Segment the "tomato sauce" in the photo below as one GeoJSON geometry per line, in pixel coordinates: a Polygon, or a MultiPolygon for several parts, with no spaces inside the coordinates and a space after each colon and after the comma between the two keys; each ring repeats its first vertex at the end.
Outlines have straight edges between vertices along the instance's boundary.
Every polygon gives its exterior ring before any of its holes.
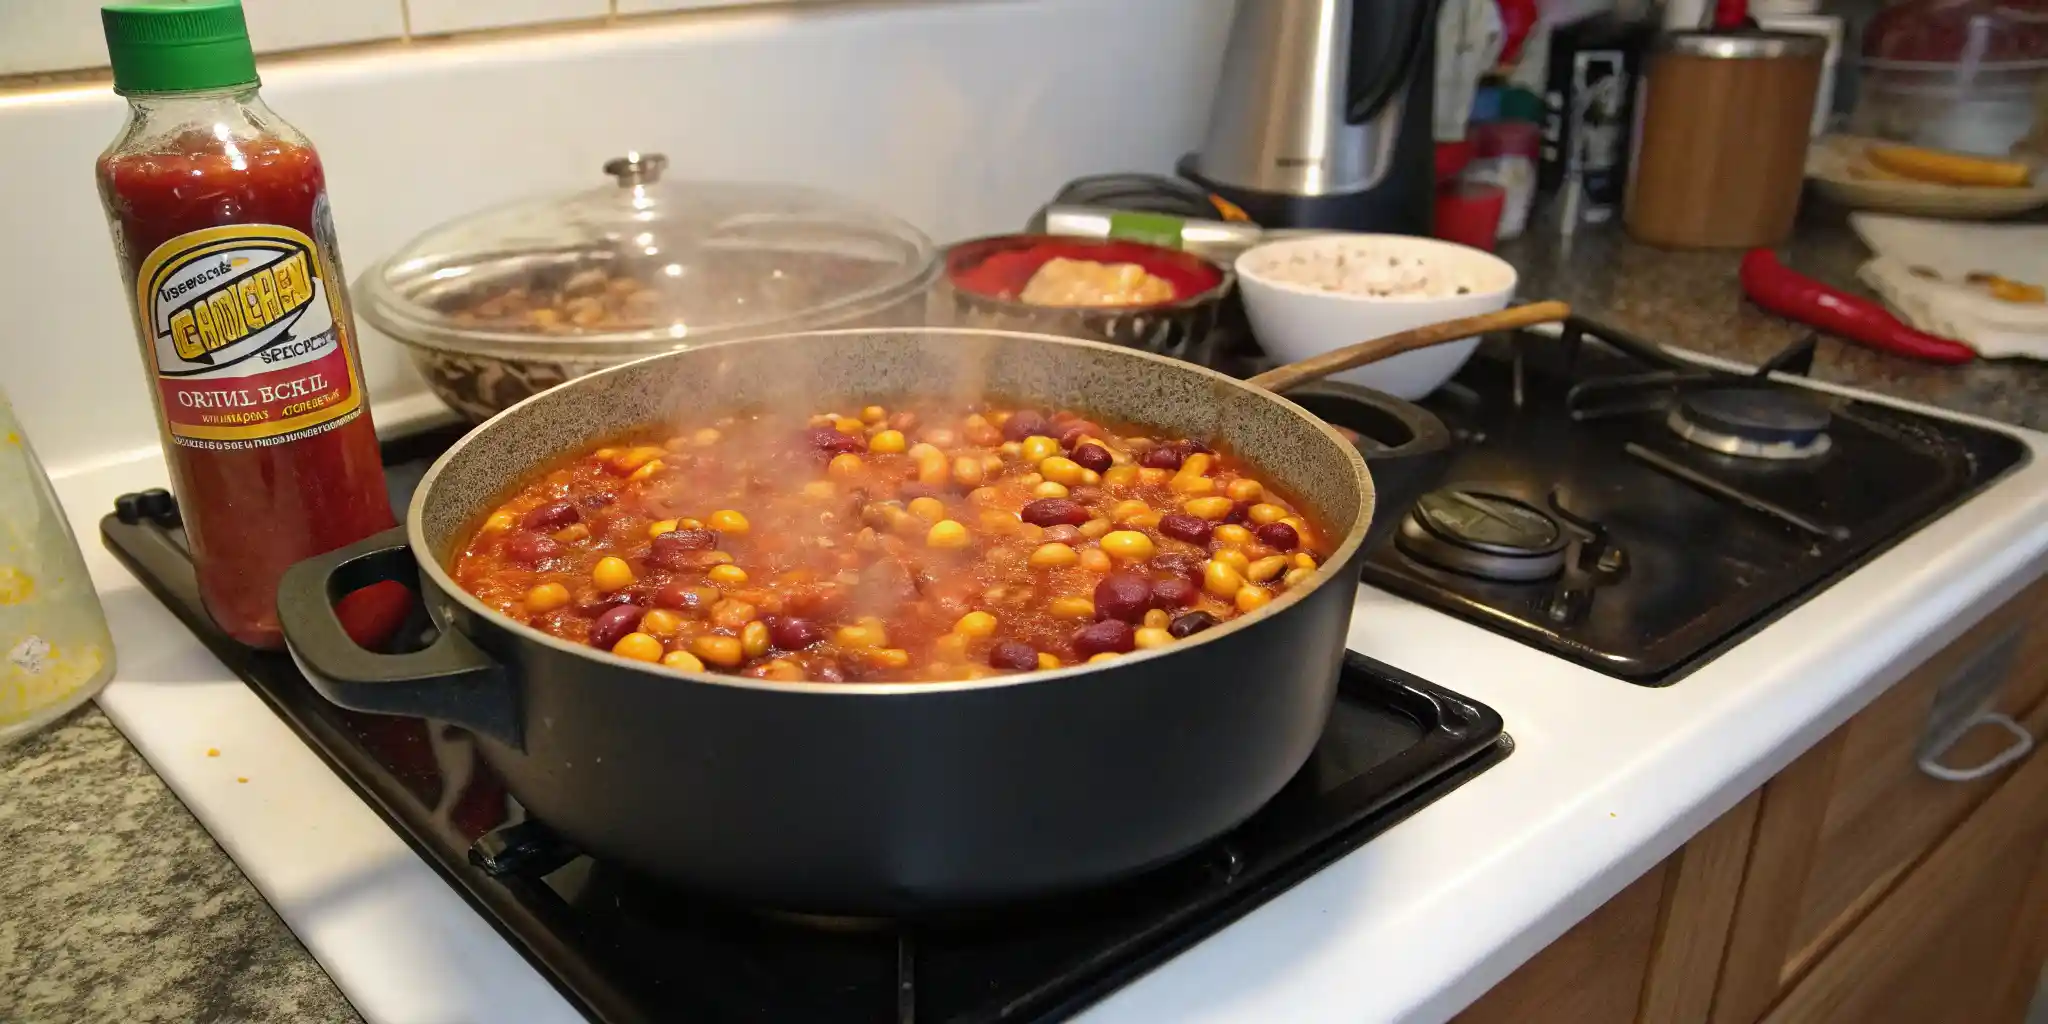
{"type": "Polygon", "coordinates": [[[98,162],[98,180],[128,281],[155,394],[166,453],[207,609],[231,636],[254,647],[281,646],[275,608],[277,579],[294,562],[359,540],[394,525],[327,210],[323,167],[312,147],[271,133],[244,137],[187,125],[182,130],[138,138],[135,127],[98,162]]]}

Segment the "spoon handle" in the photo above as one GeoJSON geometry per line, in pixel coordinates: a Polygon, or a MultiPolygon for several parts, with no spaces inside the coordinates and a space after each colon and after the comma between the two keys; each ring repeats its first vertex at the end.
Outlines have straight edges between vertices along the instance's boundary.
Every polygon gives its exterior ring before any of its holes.
{"type": "Polygon", "coordinates": [[[1517,329],[1566,319],[1572,310],[1562,301],[1544,301],[1512,307],[1480,315],[1425,325],[1364,341],[1274,368],[1250,378],[1247,382],[1277,393],[1311,381],[1410,351],[1491,332],[1517,329]]]}

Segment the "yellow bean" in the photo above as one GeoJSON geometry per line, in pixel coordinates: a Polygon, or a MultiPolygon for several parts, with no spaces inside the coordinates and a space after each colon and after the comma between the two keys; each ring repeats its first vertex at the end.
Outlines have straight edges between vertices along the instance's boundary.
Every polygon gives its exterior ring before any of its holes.
{"type": "Polygon", "coordinates": [[[1031,494],[1038,498],[1059,498],[1068,497],[1070,492],[1068,487],[1058,482],[1051,480],[1046,480],[1032,488],[1031,494]]]}
{"type": "Polygon", "coordinates": [[[999,625],[996,617],[984,611],[972,611],[964,615],[954,624],[953,631],[964,636],[980,638],[991,636],[999,625]]]}
{"type": "Polygon", "coordinates": [[[661,460],[656,459],[645,463],[628,475],[628,481],[639,481],[646,480],[662,470],[664,466],[661,460]]]}
{"type": "Polygon", "coordinates": [[[1059,444],[1055,439],[1039,435],[1033,435],[1026,438],[1021,444],[1020,455],[1027,463],[1038,464],[1060,452],[1059,444]]]}
{"type": "Polygon", "coordinates": [[[664,653],[662,642],[643,632],[633,632],[620,639],[612,648],[612,653],[634,660],[649,662],[655,662],[661,659],[664,653]]]}
{"type": "Polygon", "coordinates": [[[651,539],[679,529],[678,519],[666,519],[650,523],[647,529],[647,536],[651,539]]]}
{"type": "Polygon", "coordinates": [[[1148,487],[1155,487],[1166,484],[1171,480],[1171,472],[1164,469],[1148,467],[1142,467],[1139,471],[1139,483],[1148,487]]]}
{"type": "Polygon", "coordinates": [[[803,677],[802,669],[795,664],[783,659],[775,659],[761,666],[761,677],[778,681],[792,682],[801,681],[803,677]]]}
{"type": "Polygon", "coordinates": [[[1101,474],[1084,468],[1081,473],[1081,483],[1085,486],[1097,486],[1101,484],[1102,480],[1101,474]]]}
{"type": "Polygon", "coordinates": [[[629,565],[624,560],[614,556],[605,556],[594,565],[592,571],[592,580],[599,590],[608,593],[619,590],[634,583],[636,579],[629,565]]]}
{"type": "Polygon", "coordinates": [[[1203,582],[1205,590],[1220,598],[1232,598],[1245,585],[1242,576],[1234,567],[1213,558],[1203,564],[1203,582]]]}
{"type": "Polygon", "coordinates": [[[1105,534],[1099,541],[1101,549],[1112,557],[1129,561],[1140,561],[1150,558],[1156,548],[1150,537],[1143,533],[1131,530],[1120,530],[1105,534]]]}
{"type": "Polygon", "coordinates": [[[1290,515],[1279,521],[1293,527],[1300,538],[1308,538],[1310,530],[1307,522],[1299,516],[1290,515]]]}
{"type": "Polygon", "coordinates": [[[1095,606],[1091,598],[1083,596],[1066,596],[1052,599],[1048,606],[1048,613],[1057,618],[1068,619],[1092,619],[1095,615],[1095,606]]]}
{"type": "Polygon", "coordinates": [[[1293,564],[1296,568],[1315,569],[1317,564],[1313,556],[1306,552],[1296,552],[1291,556],[1293,564]]]}
{"type": "Polygon", "coordinates": [[[1241,574],[1245,573],[1249,567],[1249,558],[1241,551],[1233,549],[1226,549],[1212,554],[1212,559],[1228,565],[1241,574]]]}
{"type": "Polygon", "coordinates": [[[1288,560],[1285,555],[1272,555],[1250,563],[1245,574],[1254,583],[1265,583],[1280,575],[1287,568],[1288,560]]]}
{"type": "Polygon", "coordinates": [[[551,535],[555,540],[565,543],[574,543],[590,538],[591,532],[586,523],[571,523],[551,535]]]}
{"type": "Polygon", "coordinates": [[[860,417],[863,422],[869,424],[882,423],[887,417],[887,411],[884,407],[877,405],[868,405],[861,410],[860,417]]]}
{"type": "Polygon", "coordinates": [[[1135,646],[1139,649],[1153,649],[1166,646],[1172,643],[1174,639],[1170,633],[1164,628],[1147,626],[1137,629],[1134,636],[1135,646]]]}
{"type": "Polygon", "coordinates": [[[1206,473],[1210,468],[1213,460],[1210,454],[1198,452],[1186,457],[1179,469],[1175,471],[1177,476],[1189,477],[1200,476],[1206,473]]]}
{"type": "Polygon", "coordinates": [[[831,499],[837,495],[837,486],[829,480],[818,480],[805,483],[801,489],[802,496],[815,501],[823,501],[831,499]]]}
{"type": "Polygon", "coordinates": [[[871,437],[868,450],[877,454],[900,454],[906,450],[906,438],[900,430],[886,429],[871,437]]]}
{"type": "Polygon", "coordinates": [[[707,427],[696,430],[692,435],[691,440],[692,444],[698,447],[707,447],[717,443],[721,438],[721,432],[714,428],[707,427]]]}
{"type": "Polygon", "coordinates": [[[985,417],[979,414],[970,414],[963,422],[962,431],[965,438],[970,444],[984,446],[998,444],[1002,439],[1000,430],[985,417]]]}
{"type": "Polygon", "coordinates": [[[878,667],[890,669],[900,669],[908,667],[912,660],[910,655],[906,650],[894,648],[871,650],[864,656],[869,663],[878,667]]]}
{"type": "Polygon", "coordinates": [[[958,437],[952,429],[941,426],[934,425],[921,432],[920,436],[922,440],[940,448],[950,447],[957,443],[958,437]]]}
{"type": "Polygon", "coordinates": [[[1004,458],[1019,459],[1022,455],[1022,443],[1013,441],[1006,441],[998,446],[998,454],[1004,458]]]}
{"type": "Polygon", "coordinates": [[[744,649],[740,640],[734,637],[715,634],[705,634],[692,639],[690,647],[691,652],[706,663],[728,668],[739,666],[745,659],[744,649]]]}
{"type": "Polygon", "coordinates": [[[704,528],[703,522],[693,518],[683,517],[676,520],[678,529],[700,529],[704,528]]]}
{"type": "Polygon", "coordinates": [[[1078,552],[1078,564],[1082,569],[1099,574],[1104,574],[1109,572],[1113,564],[1110,556],[1098,548],[1089,548],[1078,552]]]}
{"type": "Polygon", "coordinates": [[[880,623],[841,626],[833,632],[833,642],[842,647],[859,650],[881,648],[887,644],[887,633],[880,623]]]}
{"type": "Polygon", "coordinates": [[[1270,591],[1256,585],[1245,585],[1238,590],[1232,600],[1240,612],[1249,613],[1269,603],[1273,599],[1270,591]]]}
{"type": "Polygon", "coordinates": [[[739,638],[745,655],[748,659],[761,657],[766,654],[770,647],[770,636],[768,628],[762,620],[751,620],[742,627],[739,638]]]}
{"type": "Polygon", "coordinates": [[[1083,536],[1092,539],[1098,538],[1111,531],[1112,525],[1110,520],[1098,517],[1086,521],[1077,528],[1083,536]]]}
{"type": "Polygon", "coordinates": [[[710,564],[724,565],[733,563],[735,559],[730,553],[720,550],[713,550],[703,556],[710,564]]]}
{"type": "Polygon", "coordinates": [[[483,529],[488,532],[501,532],[512,528],[517,522],[517,518],[509,512],[499,511],[489,516],[485,522],[483,529]]]}
{"type": "Polygon", "coordinates": [[[738,586],[744,584],[748,581],[748,574],[738,566],[728,563],[715,565],[706,572],[706,578],[713,583],[726,586],[738,586]]]}
{"type": "Polygon", "coordinates": [[[664,637],[674,634],[680,627],[683,620],[675,611],[657,608],[649,611],[644,614],[638,627],[639,631],[658,637],[664,637]]]}
{"type": "Polygon", "coordinates": [[[1220,496],[1194,498],[1184,502],[1182,508],[1186,513],[1212,522],[1222,520],[1230,514],[1234,504],[1229,498],[1220,496]]]}
{"type": "Polygon", "coordinates": [[[934,641],[932,651],[935,658],[944,662],[957,662],[966,660],[968,637],[955,633],[950,633],[934,641]]]}
{"type": "Polygon", "coordinates": [[[836,455],[829,461],[827,468],[828,475],[843,479],[847,479],[859,476],[864,467],[864,463],[858,455],[849,452],[836,455]]]}
{"type": "Polygon", "coordinates": [[[840,417],[833,422],[834,429],[841,433],[856,436],[863,434],[865,425],[860,419],[849,417],[840,417]]]}
{"type": "Polygon", "coordinates": [[[1102,477],[1104,486],[1115,488],[1129,487],[1137,482],[1139,478],[1139,467],[1128,465],[1118,465],[1103,473],[1102,477]]]}
{"type": "Polygon", "coordinates": [[[1061,667],[1060,659],[1056,656],[1045,652],[1039,652],[1037,656],[1037,670],[1049,670],[1061,667]]]}
{"type": "Polygon", "coordinates": [[[1082,485],[1086,470],[1077,463],[1063,456],[1055,455],[1044,459],[1038,465],[1039,472],[1048,479],[1070,487],[1082,485]]]}
{"type": "Polygon", "coordinates": [[[1113,523],[1124,523],[1130,521],[1133,517],[1145,514],[1152,511],[1151,507],[1143,501],[1134,499],[1128,499],[1117,503],[1111,510],[1108,517],[1113,523]]]}
{"type": "Polygon", "coordinates": [[[1264,495],[1263,486],[1256,480],[1248,478],[1240,478],[1230,481],[1225,488],[1225,494],[1234,501],[1256,501],[1264,495]]]}
{"type": "Polygon", "coordinates": [[[1077,552],[1071,546],[1061,543],[1046,543],[1034,550],[1027,561],[1033,568],[1062,568],[1076,564],[1079,557],[1077,552]]]}
{"type": "Polygon", "coordinates": [[[744,514],[732,509],[721,509],[711,513],[706,521],[711,529],[723,534],[744,535],[750,531],[750,523],[744,514]]]}
{"type": "Polygon", "coordinates": [[[651,446],[637,446],[613,457],[612,464],[618,471],[629,473],[637,471],[650,462],[658,459],[664,452],[662,448],[651,446]]]}
{"type": "Polygon", "coordinates": [[[1176,493],[1188,496],[1201,496],[1211,494],[1215,489],[1214,481],[1204,476],[1175,475],[1170,482],[1170,489],[1176,493]]]}
{"type": "Polygon", "coordinates": [[[566,587],[558,583],[549,582],[537,585],[529,590],[524,601],[525,607],[529,612],[537,614],[554,610],[567,604],[571,596],[566,587]]]}
{"type": "Polygon", "coordinates": [[[949,550],[958,550],[966,547],[971,543],[971,538],[966,528],[956,521],[948,519],[937,522],[926,533],[926,543],[928,547],[949,550]]]}
{"type": "Polygon", "coordinates": [[[1243,547],[1251,543],[1253,536],[1250,531],[1241,525],[1225,523],[1214,528],[1212,538],[1229,547],[1243,547]]]}
{"type": "Polygon", "coordinates": [[[907,506],[907,510],[912,514],[928,522],[935,522],[946,517],[946,509],[944,503],[932,496],[921,496],[910,501],[907,506]]]}
{"type": "Polygon", "coordinates": [[[1125,525],[1138,529],[1151,529],[1156,528],[1161,518],[1161,513],[1154,511],[1150,511],[1130,517],[1125,525]]]}
{"type": "Polygon", "coordinates": [[[1291,568],[1282,578],[1283,584],[1289,588],[1303,584],[1314,575],[1314,569],[1298,568],[1291,568]]]}
{"type": "Polygon", "coordinates": [[[1100,663],[1114,660],[1120,655],[1116,652],[1104,651],[1091,656],[1087,660],[1088,663],[1100,663]]]}
{"type": "Polygon", "coordinates": [[[665,667],[672,669],[689,672],[703,672],[705,668],[704,662],[696,656],[687,651],[678,650],[669,652],[661,657],[661,664],[665,667]]]}
{"type": "Polygon", "coordinates": [[[952,477],[964,487],[978,487],[984,480],[986,475],[982,460],[974,456],[961,456],[954,459],[952,467],[952,477]]]}
{"type": "Polygon", "coordinates": [[[1163,609],[1154,608],[1146,611],[1142,620],[1142,626],[1152,628],[1163,629],[1169,625],[1171,620],[1171,615],[1163,609]]]}
{"type": "Polygon", "coordinates": [[[936,449],[930,449],[927,453],[918,457],[916,461],[918,481],[929,486],[945,486],[949,481],[949,465],[945,455],[936,449]]]}

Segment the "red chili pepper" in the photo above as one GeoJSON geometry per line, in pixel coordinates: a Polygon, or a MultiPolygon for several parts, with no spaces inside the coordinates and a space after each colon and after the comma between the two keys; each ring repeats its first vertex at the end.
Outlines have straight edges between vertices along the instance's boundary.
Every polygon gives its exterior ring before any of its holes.
{"type": "Polygon", "coordinates": [[[1976,352],[1962,343],[1913,328],[1892,315],[1881,304],[1835,289],[1785,267],[1769,249],[1757,248],[1746,253],[1740,265],[1739,278],[1746,296],[1761,308],[1879,350],[1936,363],[1959,364],[1974,360],[1976,352]]]}

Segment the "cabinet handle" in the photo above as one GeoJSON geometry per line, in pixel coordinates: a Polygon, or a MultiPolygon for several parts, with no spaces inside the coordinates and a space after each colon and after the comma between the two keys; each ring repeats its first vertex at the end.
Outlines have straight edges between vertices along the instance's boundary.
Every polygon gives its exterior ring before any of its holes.
{"type": "Polygon", "coordinates": [[[1921,755],[1917,761],[1919,769],[1934,779],[1953,782],[1968,782],[1989,776],[2027,756],[2033,748],[2035,740],[2026,728],[2008,714],[1989,712],[1976,715],[1962,732],[1980,725],[1997,725],[2013,735],[2014,740],[2007,748],[1978,766],[1966,768],[1950,768],[1938,762],[1948,748],[1921,755]]]}

